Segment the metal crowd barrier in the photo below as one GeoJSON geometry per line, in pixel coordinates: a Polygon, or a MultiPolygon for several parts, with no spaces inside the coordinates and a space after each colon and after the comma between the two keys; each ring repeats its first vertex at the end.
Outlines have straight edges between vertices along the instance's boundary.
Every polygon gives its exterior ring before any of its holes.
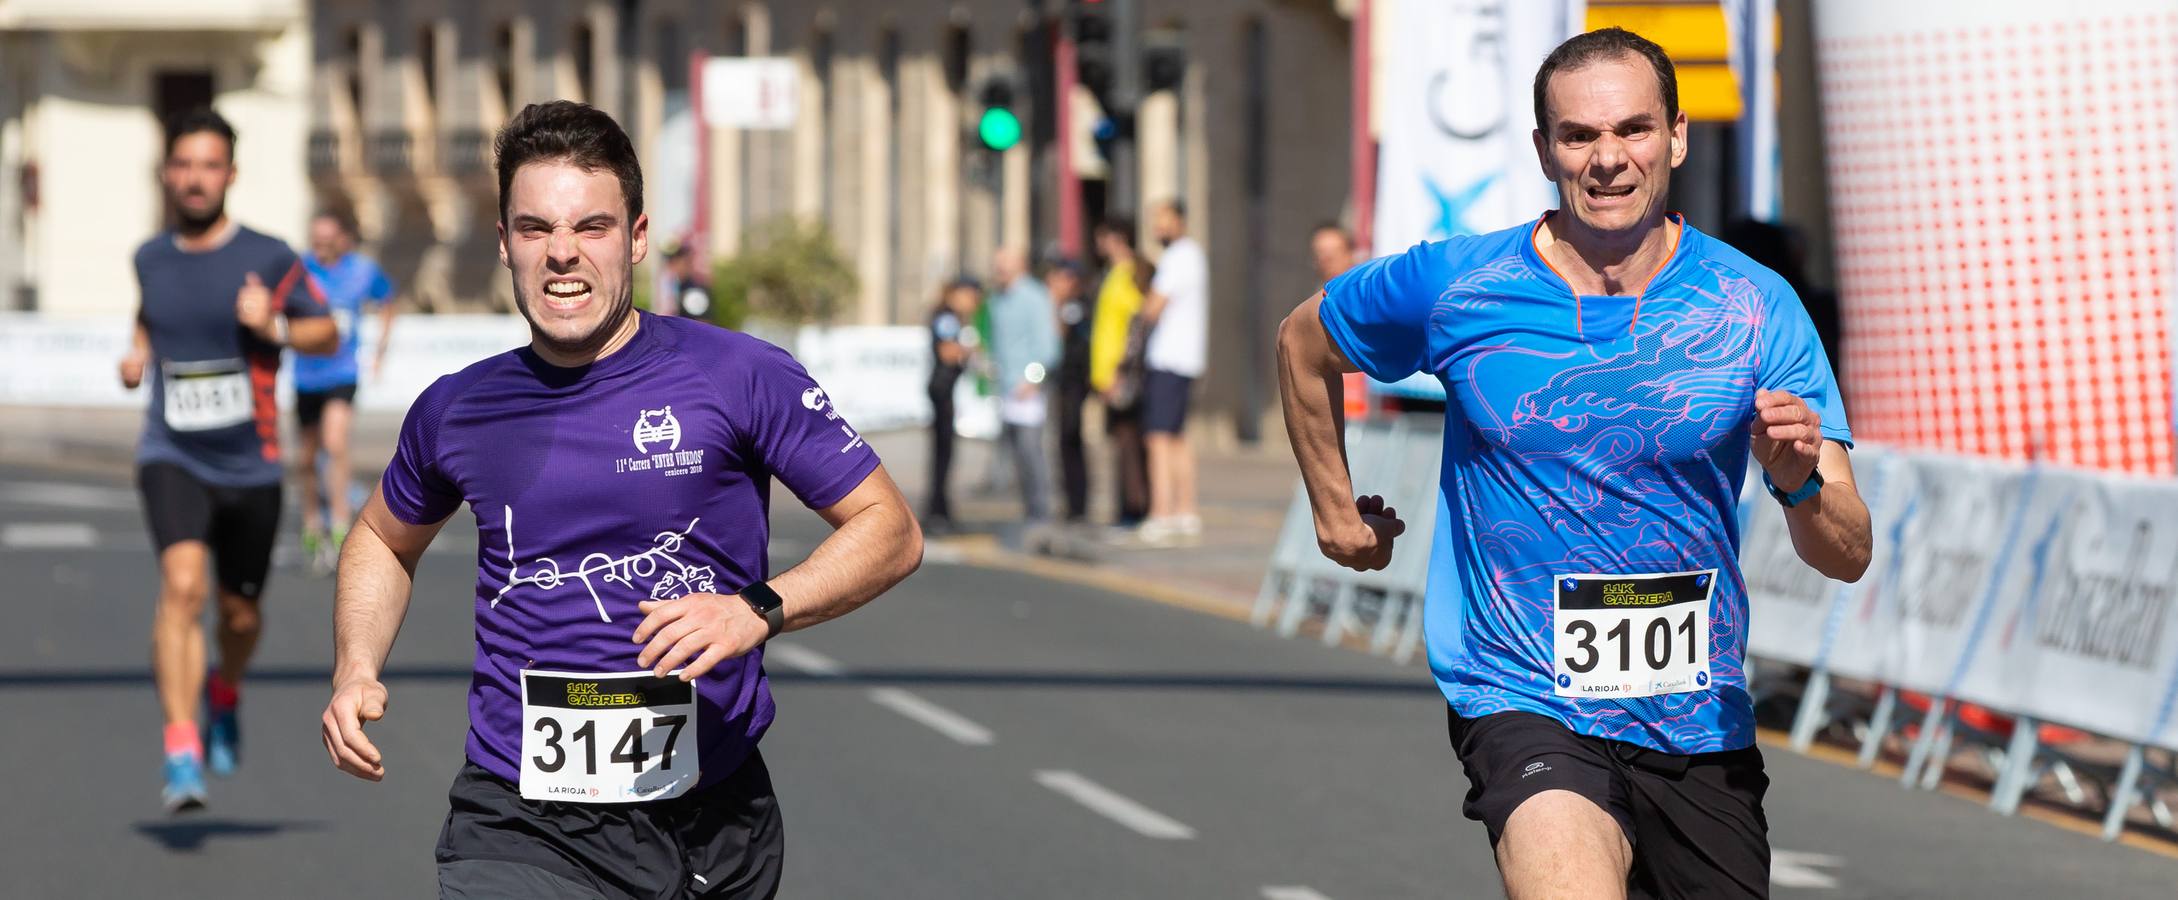
{"type": "Polygon", "coordinates": [[[1442,416],[1406,415],[1387,423],[1349,423],[1346,436],[1348,462],[1356,495],[1381,494],[1406,524],[1389,568],[1373,572],[1357,572],[1330,562],[1319,550],[1304,486],[1297,484],[1254,608],[1254,621],[1260,626],[1274,626],[1282,636],[1295,637],[1312,616],[1320,622],[1320,639],[1329,646],[1367,630],[1370,651],[1406,664],[1421,650],[1423,602],[1428,570],[1428,557],[1437,517],[1442,416]]]}

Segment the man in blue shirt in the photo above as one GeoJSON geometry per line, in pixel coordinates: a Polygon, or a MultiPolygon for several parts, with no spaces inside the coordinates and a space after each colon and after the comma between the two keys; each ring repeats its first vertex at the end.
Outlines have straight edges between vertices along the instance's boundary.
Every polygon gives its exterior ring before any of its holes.
{"type": "Polygon", "coordinates": [[[1787,515],[1798,555],[1831,578],[1858,579],[1872,550],[1868,514],[1852,485],[1849,427],[1819,341],[1800,302],[1782,279],[1664,210],[1672,171],[1686,156],[1686,127],[1670,62],[1658,46],[1627,31],[1608,29],[1572,38],[1549,55],[1535,78],[1536,146],[1543,171],[1559,187],[1560,208],[1505,232],[1428,243],[1357,267],[1330,283],[1282,324],[1279,345],[1285,418],[1310,496],[1320,546],[1329,558],[1360,571],[1384,567],[1405,524],[1378,496],[1353,497],[1337,420],[1341,373],[1358,370],[1386,382],[1429,371],[1449,395],[1425,620],[1432,671],[1448,701],[1451,737],[1470,782],[1464,812],[1486,825],[1510,897],[1766,896],[1768,863],[1763,776],[1743,662],[1748,608],[1738,560],[1737,499],[1751,453],[1787,515]]]}
{"type": "Polygon", "coordinates": [[[295,352],[292,366],[300,447],[295,463],[302,498],[304,547],[313,567],[321,573],[331,570],[353,514],[348,490],[351,471],[349,443],[359,371],[360,318],[366,306],[377,307],[382,323],[372,371],[382,372],[396,308],[393,284],[374,260],[354,251],[356,233],[353,221],[341,214],[322,212],[311,221],[310,250],[303,263],[322,290],[340,333],[339,347],[325,356],[295,352]],[[327,457],[324,506],[320,506],[317,461],[321,448],[327,457]],[[326,507],[330,507],[331,530],[328,535],[326,507]]]}
{"type": "Polygon", "coordinates": [[[1023,498],[1025,519],[1032,524],[1047,522],[1051,516],[1042,436],[1047,408],[1042,388],[1059,363],[1060,345],[1051,300],[1043,284],[1027,272],[1023,253],[1006,247],[993,254],[992,277],[997,289],[988,303],[991,332],[989,350],[994,380],[999,391],[1003,440],[1011,452],[1023,498]]]}

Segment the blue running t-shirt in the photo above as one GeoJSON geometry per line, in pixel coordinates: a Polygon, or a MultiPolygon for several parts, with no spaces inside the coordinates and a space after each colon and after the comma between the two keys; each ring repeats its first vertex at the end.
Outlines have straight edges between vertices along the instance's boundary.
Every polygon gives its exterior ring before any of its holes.
{"type": "Polygon", "coordinates": [[[1753,711],[1743,666],[1748,608],[1738,557],[1737,499],[1747,470],[1756,389],[1790,391],[1819,413],[1825,438],[1850,445],[1851,437],[1832,373],[1808,314],[1782,277],[1682,222],[1677,245],[1640,297],[1577,296],[1535,248],[1540,220],[1491,234],[1431,242],[1359,266],[1326,285],[1320,318],[1343,354],[1370,376],[1386,383],[1426,371],[1445,384],[1448,402],[1425,620],[1431,669],[1449,703],[1463,717],[1518,710],[1556,718],[1576,732],[1684,755],[1744,748],[1754,741],[1753,711]]]}
{"type": "Polygon", "coordinates": [[[358,325],[366,306],[374,307],[388,301],[394,294],[394,285],[375,261],[358,253],[346,254],[330,266],[323,265],[315,256],[306,253],[301,257],[309,273],[323,291],[327,304],[339,330],[340,344],[333,353],[321,355],[295,353],[293,360],[293,382],[297,392],[324,392],[357,384],[359,375],[358,355],[360,332],[358,325]]]}

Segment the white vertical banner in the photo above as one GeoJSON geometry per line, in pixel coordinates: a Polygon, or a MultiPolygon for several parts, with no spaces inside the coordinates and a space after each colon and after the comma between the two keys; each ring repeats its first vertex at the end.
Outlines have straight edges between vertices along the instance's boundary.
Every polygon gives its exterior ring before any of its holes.
{"type": "Polygon", "coordinates": [[[782,130],[791,128],[797,119],[800,71],[793,59],[785,57],[715,57],[706,60],[701,73],[702,103],[701,116],[704,122],[714,127],[759,130],[782,130]]]}
{"type": "Polygon", "coordinates": [[[1743,114],[1738,125],[1738,173],[1744,214],[1758,221],[1775,221],[1780,213],[1779,150],[1779,102],[1777,72],[1778,36],[1776,0],[1722,0],[1731,39],[1730,62],[1741,90],[1743,114]]]}
{"type": "Polygon", "coordinates": [[[1530,136],[1534,128],[1532,88],[1534,73],[1551,50],[1580,29],[1585,4],[1502,0],[1404,0],[1388,6],[1392,36],[1384,66],[1374,248],[1379,254],[1401,252],[1418,242],[1493,231],[1524,222],[1555,205],[1555,190],[1541,175],[1530,136]]]}

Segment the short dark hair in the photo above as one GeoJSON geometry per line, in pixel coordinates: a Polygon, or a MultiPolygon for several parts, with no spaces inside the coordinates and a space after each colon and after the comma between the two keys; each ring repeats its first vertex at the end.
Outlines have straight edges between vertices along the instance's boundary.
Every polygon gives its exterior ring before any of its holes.
{"type": "Polygon", "coordinates": [[[1131,250],[1136,246],[1137,224],[1132,217],[1123,213],[1113,213],[1105,216],[1098,224],[1098,228],[1117,237],[1131,250]]]}
{"type": "Polygon", "coordinates": [[[340,230],[351,238],[359,237],[359,226],[356,218],[352,211],[342,207],[328,207],[318,211],[313,218],[331,220],[340,230]]]}
{"type": "Polygon", "coordinates": [[[643,210],[643,181],[638,158],[628,136],[609,114],[583,103],[560,100],[526,106],[496,134],[494,152],[498,174],[500,218],[506,218],[508,197],[514,173],[523,165],[539,162],[566,162],[589,172],[608,170],[617,178],[623,191],[630,227],[643,210]]]}
{"type": "Polygon", "coordinates": [[[1665,129],[1676,121],[1680,108],[1675,69],[1669,57],[1659,45],[1633,32],[1617,27],[1609,27],[1581,34],[1567,40],[1553,50],[1538,69],[1533,86],[1534,113],[1537,130],[1549,134],[1546,106],[1547,89],[1550,79],[1560,72],[1577,70],[1598,62],[1631,56],[1646,61],[1654,71],[1666,110],[1665,129]]]}
{"type": "Polygon", "coordinates": [[[186,136],[199,133],[211,133],[221,136],[229,146],[229,161],[233,162],[236,134],[230,123],[210,107],[197,107],[176,113],[165,124],[165,155],[172,156],[177,141],[186,136]]]}
{"type": "Polygon", "coordinates": [[[1186,221],[1188,217],[1185,202],[1176,198],[1164,200],[1162,205],[1182,221],[1186,221]]]}

